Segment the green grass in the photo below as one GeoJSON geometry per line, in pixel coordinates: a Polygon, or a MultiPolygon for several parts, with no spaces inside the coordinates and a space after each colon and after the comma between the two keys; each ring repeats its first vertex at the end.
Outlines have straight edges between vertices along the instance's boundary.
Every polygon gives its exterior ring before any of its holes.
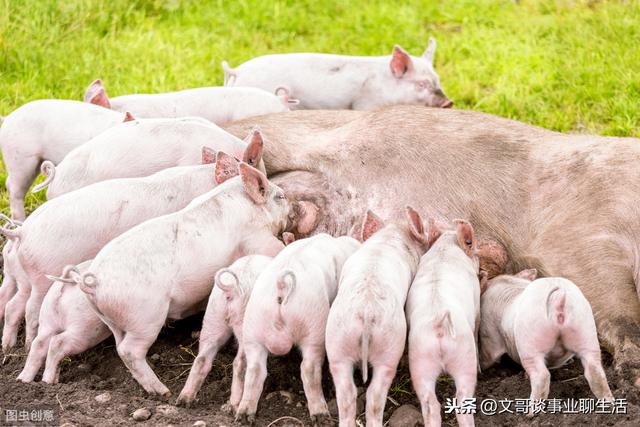
{"type": "MultiPolygon", "coordinates": [[[[219,63],[224,58],[234,65],[255,56],[273,52],[314,51],[359,55],[387,55],[396,42],[415,54],[421,54],[431,34],[439,40],[435,61],[445,90],[459,108],[479,110],[562,131],[582,131],[612,135],[640,136],[640,2],[555,1],[483,1],[361,2],[241,0],[237,1],[69,0],[0,0],[0,114],[5,115],[25,102],[41,98],[63,98],[80,99],[88,83],[98,76],[104,80],[111,95],[163,91],[223,83],[219,63]]],[[[4,169],[0,166],[0,210],[7,212],[4,169]]],[[[27,201],[30,210],[43,200],[30,195],[27,201]]]]}

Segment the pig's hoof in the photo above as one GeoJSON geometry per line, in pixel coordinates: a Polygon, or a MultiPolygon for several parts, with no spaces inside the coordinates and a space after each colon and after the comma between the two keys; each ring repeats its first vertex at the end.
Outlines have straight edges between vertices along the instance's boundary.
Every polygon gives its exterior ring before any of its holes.
{"type": "Polygon", "coordinates": [[[241,424],[242,425],[248,425],[253,426],[255,423],[255,414],[240,413],[236,415],[235,421],[241,424]]]}
{"type": "Polygon", "coordinates": [[[229,402],[227,402],[220,407],[221,411],[227,415],[231,415],[235,414],[236,410],[236,407],[229,402]]]}
{"type": "Polygon", "coordinates": [[[184,407],[189,408],[192,406],[193,400],[192,398],[185,396],[181,394],[176,400],[176,406],[180,406],[184,407]]]}
{"type": "Polygon", "coordinates": [[[26,378],[28,377],[24,377],[21,375],[16,378],[16,381],[24,383],[28,383],[32,382],[32,379],[26,378]]]}
{"type": "Polygon", "coordinates": [[[319,414],[311,415],[311,420],[313,425],[316,426],[329,426],[333,425],[333,423],[331,419],[331,415],[328,413],[321,413],[319,414]]]}

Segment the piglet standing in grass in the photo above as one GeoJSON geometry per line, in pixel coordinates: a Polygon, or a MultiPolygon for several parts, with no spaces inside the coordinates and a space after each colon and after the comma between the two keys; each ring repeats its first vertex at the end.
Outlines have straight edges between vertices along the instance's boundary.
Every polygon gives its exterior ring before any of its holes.
{"type": "Polygon", "coordinates": [[[98,79],[89,84],[84,96],[84,101],[121,112],[131,112],[134,116],[142,118],[174,118],[190,116],[202,117],[218,125],[250,117],[289,111],[289,106],[297,104],[296,100],[289,98],[287,91],[267,91],[252,87],[207,87],[190,89],[167,93],[151,94],[139,94],[125,95],[109,99],[102,80],[98,79]]]}
{"type": "MultiPolygon", "coordinates": [[[[58,275],[66,265],[79,263],[92,258],[110,241],[122,233],[146,220],[182,209],[196,197],[209,191],[219,183],[237,174],[237,160],[223,152],[218,152],[216,164],[171,168],[144,178],[126,178],[100,182],[66,194],[44,203],[18,228],[0,228],[0,232],[19,242],[15,250],[18,263],[11,257],[11,271],[16,273],[18,290],[6,306],[2,342],[2,348],[5,353],[16,344],[18,327],[24,315],[26,322],[26,348],[28,349],[37,332],[40,307],[51,283],[46,274],[58,275]]],[[[212,162],[211,153],[205,149],[201,153],[203,162],[212,162]]]]}
{"type": "MultiPolygon", "coordinates": [[[[476,242],[471,224],[462,220],[455,221],[453,230],[443,230],[431,219],[428,232],[430,249],[422,258],[407,297],[406,316],[409,327],[408,352],[412,382],[421,405],[425,427],[436,427],[441,425],[440,405],[436,396],[436,382],[444,370],[455,380],[457,405],[462,405],[465,399],[473,398],[476,382],[478,361],[477,352],[477,331],[480,319],[480,308],[479,261],[476,251],[476,242]]],[[[459,426],[474,426],[473,414],[455,413],[459,426]]]]}
{"type": "Polygon", "coordinates": [[[414,104],[447,108],[454,104],[442,91],[439,78],[433,66],[436,43],[434,39],[430,39],[428,47],[421,57],[411,56],[398,45],[394,46],[391,56],[365,57],[310,53],[296,53],[259,56],[232,69],[226,61],[222,64],[225,74],[225,86],[243,86],[256,87],[271,92],[282,86],[288,88],[292,96],[299,100],[299,109],[342,109],[371,110],[395,104],[414,104]]]}
{"type": "Polygon", "coordinates": [[[39,100],[25,104],[8,115],[0,128],[0,146],[8,174],[6,182],[12,217],[17,220],[25,220],[25,215],[23,199],[31,184],[38,174],[42,160],[49,160],[53,165],[57,164],[72,150],[109,128],[124,121],[124,114],[77,101],[63,100],[39,100]]]}
{"type": "Polygon", "coordinates": [[[83,273],[92,261],[85,261],[76,267],[70,266],[64,269],[61,277],[47,276],[48,279],[53,281],[44,299],[40,312],[38,333],[30,349],[24,368],[17,379],[23,382],[32,382],[46,358],[45,369],[41,381],[50,384],[58,383],[60,371],[60,364],[65,357],[83,352],[97,345],[111,335],[109,328],[104,324],[96,314],[82,291],[69,276],[72,267],[76,268],[75,273],[83,273]]]}
{"type": "Polygon", "coordinates": [[[261,255],[248,255],[237,260],[230,266],[219,270],[215,277],[215,285],[208,300],[199,339],[198,355],[194,361],[187,380],[177,400],[178,405],[190,406],[194,400],[212,367],[213,362],[218,352],[227,342],[233,334],[238,342],[238,351],[233,363],[233,374],[230,399],[225,408],[230,412],[235,412],[242,396],[242,392],[246,362],[242,344],[242,328],[246,305],[258,275],[271,263],[272,257],[261,255]]]}
{"type": "Polygon", "coordinates": [[[242,256],[253,254],[275,256],[285,245],[277,238],[287,227],[292,208],[283,191],[269,182],[264,174],[245,163],[239,165],[240,176],[230,179],[213,190],[195,199],[185,208],[175,213],[152,219],[126,232],[106,245],[97,255],[87,272],[76,278],[80,287],[85,292],[103,321],[108,325],[115,337],[117,352],[133,376],[148,393],[169,396],[171,391],[158,379],[144,357],[167,319],[179,319],[203,310],[213,285],[212,278],[219,269],[229,265],[242,256]]]}
{"type": "Polygon", "coordinates": [[[533,402],[548,398],[550,383],[549,369],[561,366],[576,355],[581,359],[586,378],[593,393],[599,399],[614,401],[601,362],[601,356],[594,317],[590,304],[576,285],[565,278],[546,278],[536,279],[536,269],[522,271],[515,276],[501,275],[482,283],[480,341],[480,365],[484,369],[497,362],[503,354],[508,354],[510,358],[521,364],[527,373],[531,383],[530,399],[532,403],[529,415],[534,415],[533,402]]]}
{"type": "Polygon", "coordinates": [[[263,145],[262,136],[258,130],[251,131],[245,142],[229,134],[218,127],[200,118],[183,118],[179,119],[148,119],[128,121],[112,128],[69,153],[65,159],[55,167],[52,163],[44,172],[48,179],[34,188],[34,192],[48,186],[46,198],[51,199],[96,182],[118,178],[129,178],[147,176],[167,168],[178,166],[196,165],[201,163],[203,145],[215,151],[223,151],[247,163],[264,171],[264,167],[261,157],[263,145]]]}
{"type": "Polygon", "coordinates": [[[299,347],[303,358],[300,371],[311,420],[315,424],[323,423],[331,418],[322,390],[322,366],[325,356],[325,327],[330,307],[337,293],[338,282],[343,264],[361,245],[358,241],[348,236],[334,237],[327,234],[319,234],[312,237],[296,241],[281,251],[263,273],[259,276],[246,308],[243,329],[243,350],[246,356],[246,372],[242,397],[236,415],[239,420],[253,424],[259,400],[267,373],[266,367],[268,354],[285,355],[295,346],[299,347]]]}
{"type": "Polygon", "coordinates": [[[355,427],[357,392],[353,377],[353,366],[360,361],[363,381],[367,382],[369,362],[373,367],[373,376],[367,390],[366,401],[366,426],[382,426],[383,416],[387,395],[405,346],[406,326],[404,307],[409,287],[417,269],[420,258],[425,252],[428,244],[422,221],[418,213],[408,206],[406,212],[408,225],[392,223],[386,226],[372,212],[367,211],[362,230],[363,245],[343,264],[338,293],[329,313],[326,328],[326,349],[335,388],[341,427],[355,427]]]}

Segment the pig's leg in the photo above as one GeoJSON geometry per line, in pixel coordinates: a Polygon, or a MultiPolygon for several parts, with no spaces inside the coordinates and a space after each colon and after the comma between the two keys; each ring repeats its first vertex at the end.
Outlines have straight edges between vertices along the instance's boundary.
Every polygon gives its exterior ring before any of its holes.
{"type": "Polygon", "coordinates": [[[330,362],[330,369],[336,391],[336,398],[338,406],[339,416],[339,423],[340,427],[356,427],[355,421],[357,414],[357,390],[353,378],[353,365],[351,361],[330,362]]]}
{"type": "Polygon", "coordinates": [[[597,352],[592,352],[584,353],[579,355],[584,368],[586,378],[592,391],[597,398],[613,402],[613,396],[608,384],[606,376],[601,363],[600,351],[599,348],[597,352]]]}
{"type": "Polygon", "coordinates": [[[53,335],[53,331],[43,331],[41,328],[41,331],[33,342],[28,355],[24,368],[17,378],[17,380],[27,383],[33,381],[33,380],[42,366],[47,355],[47,351],[49,347],[49,343],[53,335]]]}
{"type": "Polygon", "coordinates": [[[588,298],[593,310],[599,335],[605,348],[613,353],[615,362],[616,370],[625,374],[621,378],[628,380],[637,387],[640,387],[640,303],[633,287],[620,285],[615,287],[610,286],[608,281],[604,280],[602,282],[590,283],[594,288],[580,287],[588,298]]]}
{"type": "Polygon", "coordinates": [[[200,344],[197,357],[194,361],[188,378],[175,404],[180,405],[190,406],[205,380],[212,367],[213,361],[218,351],[228,340],[232,334],[232,329],[226,326],[217,332],[214,336],[205,336],[201,333],[200,344]]]}
{"type": "MultiPolygon", "coordinates": [[[[5,308],[8,303],[15,294],[17,289],[16,282],[12,275],[7,272],[5,267],[4,276],[2,283],[0,287],[0,322],[4,319],[5,308]]],[[[6,259],[5,261],[5,265],[6,267],[6,259]]]]}
{"type": "MultiPolygon", "coordinates": [[[[537,401],[545,399],[548,397],[550,385],[550,374],[545,363],[545,355],[538,353],[526,353],[520,355],[522,365],[529,377],[531,385],[531,391],[530,400],[533,406],[533,401],[537,401]]],[[[532,416],[534,415],[532,407],[527,415],[532,416]]]]}
{"type": "Polygon", "coordinates": [[[268,351],[263,345],[254,342],[248,343],[244,342],[244,347],[247,366],[242,397],[236,416],[236,420],[238,420],[242,423],[254,424],[259,399],[262,392],[267,373],[267,367],[268,351]]]}
{"type": "Polygon", "coordinates": [[[413,385],[420,403],[425,427],[436,426],[441,426],[441,406],[436,395],[436,383],[441,370],[440,358],[436,355],[430,355],[427,357],[411,357],[411,349],[410,352],[410,368],[413,385]]]}
{"type": "Polygon", "coordinates": [[[301,365],[301,377],[311,419],[313,424],[322,424],[324,420],[330,418],[330,414],[322,390],[322,365],[325,357],[324,342],[324,338],[319,345],[308,344],[302,347],[301,350],[303,359],[301,365]]]}
{"type": "Polygon", "coordinates": [[[65,357],[71,353],[69,343],[73,336],[67,331],[55,335],[51,339],[49,345],[46,362],[45,369],[43,373],[42,381],[48,384],[57,384],[59,380],[60,368],[60,364],[64,357],[65,357]]]}
{"type": "MultiPolygon", "coordinates": [[[[477,359],[474,360],[473,356],[476,352],[475,348],[471,351],[467,352],[467,357],[463,358],[458,358],[455,363],[451,365],[447,364],[447,369],[454,380],[456,388],[456,398],[459,405],[466,400],[473,399],[477,378],[477,359]]],[[[468,427],[474,426],[473,414],[469,413],[468,414],[456,413],[456,417],[459,426],[468,427]]]]}
{"type": "Polygon", "coordinates": [[[30,294],[30,287],[26,286],[26,287],[19,286],[17,292],[7,305],[5,313],[5,320],[2,337],[2,348],[4,353],[7,354],[10,349],[16,345],[17,337],[17,331],[20,323],[24,317],[26,304],[30,294]]]}
{"type": "MultiPolygon", "coordinates": [[[[149,349],[156,339],[161,327],[154,328],[152,324],[143,334],[131,331],[126,331],[123,339],[117,346],[117,351],[124,363],[130,371],[132,375],[149,394],[157,394],[168,398],[171,394],[169,390],[158,378],[149,365],[146,359],[146,355],[149,349]]],[[[162,319],[167,318],[164,315],[162,319]]]]}
{"type": "Polygon", "coordinates": [[[382,427],[383,423],[383,414],[388,392],[396,372],[397,366],[397,361],[394,366],[381,365],[373,366],[373,376],[370,384],[367,390],[366,403],[366,426],[382,427]]]}
{"type": "Polygon", "coordinates": [[[12,218],[21,221],[25,220],[24,198],[31,184],[37,176],[39,169],[40,159],[34,156],[26,156],[19,159],[13,159],[11,155],[5,159],[6,168],[9,173],[6,182],[6,187],[8,192],[12,218]]]}
{"type": "Polygon", "coordinates": [[[577,354],[581,361],[584,368],[585,376],[594,395],[599,399],[613,400],[613,396],[608,385],[605,373],[602,367],[600,349],[595,326],[592,321],[590,326],[587,322],[581,322],[576,328],[566,329],[562,331],[562,341],[565,348],[570,351],[577,354]]]}
{"type": "MultiPolygon", "coordinates": [[[[60,363],[64,357],[81,353],[93,347],[105,339],[110,335],[110,331],[102,324],[98,325],[87,322],[82,322],[69,327],[63,332],[53,337],[50,342],[44,371],[42,379],[45,383],[53,384],[58,382],[60,371],[60,363]]],[[[35,345],[37,338],[33,344],[35,345]]]]}
{"type": "Polygon", "coordinates": [[[246,356],[242,344],[240,344],[235,358],[233,362],[233,371],[230,397],[228,402],[222,406],[222,410],[228,414],[232,414],[236,412],[241,401],[244,385],[244,381],[246,369],[246,356]]]}
{"type": "Polygon", "coordinates": [[[37,334],[40,314],[40,309],[48,288],[42,292],[38,286],[33,286],[30,296],[26,304],[25,319],[26,328],[25,337],[25,350],[29,350],[31,343],[37,334]]]}

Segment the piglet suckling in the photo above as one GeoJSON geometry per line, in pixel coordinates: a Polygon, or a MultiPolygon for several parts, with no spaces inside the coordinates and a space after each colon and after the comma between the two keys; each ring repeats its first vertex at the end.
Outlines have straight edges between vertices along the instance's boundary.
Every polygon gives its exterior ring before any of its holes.
{"type": "Polygon", "coordinates": [[[300,370],[309,412],[313,423],[321,423],[331,418],[322,390],[322,366],[325,356],[325,327],[329,310],[337,292],[339,276],[344,262],[361,246],[358,241],[348,236],[334,237],[327,234],[319,234],[312,237],[295,241],[282,250],[258,278],[246,308],[243,329],[242,349],[246,356],[246,372],[242,397],[235,417],[244,422],[253,423],[267,373],[266,362],[269,354],[285,355],[295,346],[299,348],[303,358],[300,370]]]}
{"type": "Polygon", "coordinates": [[[196,197],[208,192],[218,184],[237,174],[238,162],[231,156],[218,151],[216,165],[209,164],[171,168],[143,178],[127,178],[102,181],[63,195],[41,205],[17,228],[0,227],[0,233],[14,236],[19,242],[12,250],[19,263],[13,263],[14,257],[10,257],[12,274],[17,280],[18,290],[6,306],[2,342],[3,352],[15,345],[18,325],[26,317],[26,349],[36,335],[41,304],[51,284],[46,274],[58,274],[66,265],[78,263],[94,257],[108,242],[134,226],[152,218],[177,211],[185,207],[196,197]]]}
{"type": "Polygon", "coordinates": [[[194,361],[187,380],[177,400],[178,405],[190,406],[193,402],[211,368],[217,353],[226,343],[233,334],[238,342],[239,348],[233,363],[233,375],[231,389],[231,396],[224,408],[234,413],[241,399],[246,361],[242,345],[242,328],[246,305],[258,276],[267,266],[271,262],[272,257],[261,255],[248,255],[237,260],[230,266],[219,270],[215,277],[215,284],[208,301],[200,333],[198,355],[194,361]]]}
{"type": "MultiPolygon", "coordinates": [[[[453,229],[443,229],[434,221],[429,220],[429,250],[422,257],[407,297],[406,316],[409,327],[409,363],[412,382],[421,406],[425,426],[441,426],[440,405],[436,396],[436,383],[441,373],[446,372],[455,380],[457,401],[460,406],[465,399],[473,398],[476,382],[478,361],[476,340],[480,317],[479,261],[473,229],[469,222],[461,220],[454,221],[453,229]]],[[[473,415],[456,413],[458,424],[464,426],[474,426],[473,415]]]]}
{"type": "Polygon", "coordinates": [[[280,188],[269,182],[264,174],[245,163],[239,165],[240,176],[228,180],[214,189],[193,200],[187,207],[175,213],[152,219],[133,228],[108,243],[97,255],[89,268],[78,281],[104,322],[109,326],[115,338],[118,353],[134,377],[146,391],[152,394],[169,395],[169,389],[160,381],[146,361],[145,356],[167,319],[180,319],[202,310],[211,292],[215,273],[242,256],[253,254],[276,255],[285,245],[277,238],[286,228],[291,207],[284,192],[280,188]]]}
{"type": "MultiPolygon", "coordinates": [[[[585,376],[593,393],[598,399],[613,400],[601,362],[601,355],[593,313],[589,303],[580,290],[573,282],[563,278],[536,278],[537,274],[535,268],[513,275],[501,275],[489,281],[483,281],[481,303],[482,320],[480,330],[480,364],[484,369],[499,361],[503,354],[508,354],[510,358],[522,365],[529,377],[531,384],[531,402],[548,398],[550,384],[550,374],[548,369],[561,366],[574,356],[580,358],[584,368],[585,376]]],[[[532,408],[528,415],[535,414],[532,408]]]]}
{"type": "Polygon", "coordinates": [[[367,390],[366,401],[366,422],[368,426],[382,426],[383,414],[388,391],[396,372],[397,366],[404,351],[407,327],[405,318],[404,307],[409,287],[417,269],[420,258],[426,251],[428,243],[422,220],[416,211],[406,207],[407,223],[392,223],[385,226],[381,220],[371,212],[367,211],[361,234],[364,244],[344,263],[339,283],[338,293],[329,313],[326,329],[326,349],[335,388],[341,426],[355,426],[357,393],[353,377],[353,367],[359,362],[364,383],[368,377],[368,364],[373,365],[373,376],[367,390]]]}

